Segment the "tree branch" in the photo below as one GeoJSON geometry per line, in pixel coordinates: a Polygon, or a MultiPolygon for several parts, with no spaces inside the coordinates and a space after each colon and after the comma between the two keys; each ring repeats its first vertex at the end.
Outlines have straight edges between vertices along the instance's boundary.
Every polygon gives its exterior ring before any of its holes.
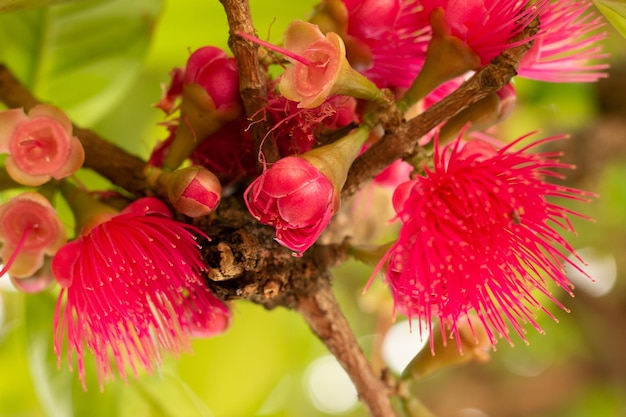
{"type": "Polygon", "coordinates": [[[337,359],[350,377],[356,388],[360,399],[374,417],[392,417],[396,415],[391,405],[389,396],[393,394],[393,390],[384,383],[382,379],[376,376],[358,344],[356,339],[332,292],[329,273],[325,273],[323,279],[318,280],[318,286],[314,292],[300,296],[296,309],[307,322],[316,335],[321,339],[328,349],[337,359]]]}
{"type": "Polygon", "coordinates": [[[243,100],[246,113],[251,122],[251,133],[256,151],[262,148],[265,159],[270,162],[278,160],[278,151],[273,140],[266,140],[270,127],[263,112],[267,104],[267,76],[258,59],[258,47],[259,46],[235,34],[239,31],[256,37],[255,29],[253,24],[248,0],[220,0],[225,11],[230,29],[229,46],[232,51],[237,62],[240,79],[240,93],[243,100]]]}

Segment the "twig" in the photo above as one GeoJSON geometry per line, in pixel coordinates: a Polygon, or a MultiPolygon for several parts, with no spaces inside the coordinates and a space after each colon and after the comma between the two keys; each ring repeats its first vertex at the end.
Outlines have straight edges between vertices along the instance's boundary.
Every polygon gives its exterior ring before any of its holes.
{"type": "Polygon", "coordinates": [[[264,119],[263,110],[267,104],[267,74],[259,62],[257,45],[235,34],[239,31],[256,37],[248,0],[220,0],[225,11],[230,29],[229,46],[232,51],[237,62],[240,79],[240,92],[243,100],[246,113],[251,122],[250,128],[256,150],[262,149],[265,159],[270,162],[276,161],[278,157],[278,151],[273,140],[266,140],[270,126],[264,119]]]}
{"type": "MultiPolygon", "coordinates": [[[[517,73],[517,68],[521,59],[532,45],[532,40],[504,51],[489,64],[481,69],[471,78],[460,86],[457,90],[429,108],[423,113],[411,120],[399,126],[396,131],[388,133],[358,158],[351,167],[347,180],[342,191],[342,199],[346,199],[358,191],[366,181],[372,178],[397,159],[409,159],[417,154],[419,150],[417,143],[421,137],[441,123],[481,99],[505,86],[517,73]]],[[[535,21],[516,37],[511,40],[512,43],[518,40],[530,38],[538,31],[538,22],[535,21]]]]}
{"type": "Polygon", "coordinates": [[[301,314],[315,333],[337,359],[349,375],[357,390],[360,399],[374,417],[392,417],[396,415],[391,405],[389,396],[393,394],[392,389],[385,384],[382,379],[376,376],[360,348],[354,335],[333,294],[328,277],[318,281],[319,285],[315,291],[309,294],[301,296],[296,310],[301,314]]]}

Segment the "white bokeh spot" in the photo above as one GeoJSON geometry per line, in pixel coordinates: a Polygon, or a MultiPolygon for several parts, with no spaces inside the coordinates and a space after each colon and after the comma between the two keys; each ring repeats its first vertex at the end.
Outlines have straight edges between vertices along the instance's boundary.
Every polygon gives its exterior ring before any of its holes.
{"type": "Polygon", "coordinates": [[[583,259],[586,265],[582,263],[572,255],[569,256],[570,261],[576,265],[589,276],[586,276],[580,271],[570,265],[566,265],[566,273],[571,282],[579,289],[594,297],[600,297],[605,295],[611,291],[615,284],[617,276],[617,265],[615,257],[609,253],[603,253],[595,248],[591,247],[586,247],[576,251],[578,255],[583,259]]]}
{"type": "Polygon", "coordinates": [[[330,414],[342,414],[352,409],[358,402],[357,392],[352,382],[344,370],[334,357],[330,355],[326,355],[317,359],[310,364],[305,374],[304,379],[305,390],[309,396],[314,406],[321,411],[330,414]]]}
{"type": "Polygon", "coordinates": [[[409,363],[426,344],[428,341],[429,332],[426,324],[417,319],[411,321],[407,320],[399,321],[392,326],[384,336],[382,347],[382,356],[387,366],[395,373],[401,374],[409,363]]]}

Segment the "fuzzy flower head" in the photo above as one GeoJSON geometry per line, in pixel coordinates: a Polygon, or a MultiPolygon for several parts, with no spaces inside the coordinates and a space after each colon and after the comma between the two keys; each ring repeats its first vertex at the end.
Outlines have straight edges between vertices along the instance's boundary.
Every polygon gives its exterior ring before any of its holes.
{"type": "Polygon", "coordinates": [[[24,185],[33,186],[41,185],[53,178],[60,179],[71,175],[81,167],[84,161],[84,151],[78,139],[72,135],[72,125],[68,117],[58,108],[43,104],[32,107],[27,116],[22,109],[13,109],[0,112],[0,153],[8,154],[5,165],[8,174],[17,182],[24,185]]]}
{"type": "Polygon", "coordinates": [[[52,272],[62,288],[57,305],[54,324],[55,350],[60,359],[64,343],[71,368],[76,354],[79,375],[84,387],[84,356],[87,350],[94,353],[101,387],[113,374],[113,363],[122,379],[126,379],[126,370],[129,366],[136,375],[138,364],[150,372],[160,363],[162,350],[177,353],[190,349],[190,337],[196,335],[208,336],[224,331],[230,320],[230,311],[207,289],[202,276],[204,265],[191,226],[173,220],[166,206],[156,198],[141,198],[119,213],[111,212],[101,214],[85,228],[79,237],[61,248],[52,260],[52,272]]]}
{"type": "Polygon", "coordinates": [[[418,20],[419,8],[415,0],[324,0],[310,20],[319,24],[324,32],[333,31],[338,32],[345,41],[347,59],[354,68],[373,82],[380,88],[408,88],[422,66],[429,37],[429,26],[418,20]]]}
{"type": "Polygon", "coordinates": [[[602,46],[600,42],[607,36],[607,32],[596,32],[604,26],[604,20],[595,13],[588,11],[589,7],[593,8],[593,3],[587,0],[579,1],[568,0],[548,3],[542,10],[539,17],[542,30],[534,41],[530,51],[525,54],[520,63],[517,74],[522,77],[551,82],[594,82],[607,76],[606,71],[608,64],[600,63],[592,64],[591,62],[606,58],[608,54],[602,52],[602,46]]]}
{"type": "Polygon", "coordinates": [[[528,0],[470,0],[466,1],[450,0],[420,0],[419,4],[423,7],[420,18],[425,22],[432,21],[432,13],[443,13],[445,30],[450,35],[459,39],[466,45],[479,57],[481,65],[486,65],[494,58],[500,54],[503,50],[528,41],[528,39],[515,43],[510,42],[511,38],[522,32],[527,25],[533,20],[546,1],[540,0],[534,4],[530,5],[528,0]]]}
{"type": "Polygon", "coordinates": [[[533,310],[540,309],[546,311],[532,293],[536,290],[556,302],[547,288],[546,278],[569,292],[571,286],[564,273],[562,263],[568,260],[559,250],[574,251],[556,229],[573,230],[567,215],[575,214],[553,202],[554,198],[586,200],[589,195],[581,191],[546,182],[544,176],[559,177],[551,169],[567,167],[556,160],[554,154],[526,154],[529,148],[557,138],[548,138],[515,151],[511,145],[497,149],[483,141],[473,140],[462,146],[458,140],[443,149],[435,148],[434,168],[421,177],[401,185],[394,196],[394,206],[402,225],[398,241],[390,248],[384,260],[388,260],[386,280],[392,292],[397,309],[408,316],[423,319],[429,324],[438,321],[452,334],[456,333],[458,322],[466,319],[470,311],[475,311],[493,344],[501,336],[510,342],[507,320],[520,337],[525,338],[522,323],[530,323],[539,330],[533,310]]]}
{"type": "Polygon", "coordinates": [[[31,276],[43,266],[45,255],[53,255],[66,241],[66,233],[63,225],[49,201],[41,194],[34,192],[25,192],[13,198],[7,203],[0,206],[0,240],[2,247],[0,254],[5,265],[1,272],[0,276],[7,272],[11,277],[25,279],[31,276]]]}
{"type": "Polygon", "coordinates": [[[355,68],[379,87],[400,88],[408,88],[421,68],[423,64],[430,35],[428,26],[420,23],[418,18],[419,10],[414,0],[395,0],[379,1],[373,0],[365,1],[343,0],[348,12],[347,45],[347,55],[350,62],[355,68]],[[366,55],[361,51],[367,51],[366,55]]]}

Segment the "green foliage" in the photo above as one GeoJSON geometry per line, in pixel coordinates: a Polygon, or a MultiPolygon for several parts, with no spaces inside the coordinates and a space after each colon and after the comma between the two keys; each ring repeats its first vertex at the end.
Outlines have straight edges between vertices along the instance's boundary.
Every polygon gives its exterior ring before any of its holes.
{"type": "Polygon", "coordinates": [[[593,0],[596,6],[619,32],[626,38],[626,2],[623,0],[593,0]]]}
{"type": "Polygon", "coordinates": [[[51,102],[67,111],[74,120],[83,124],[90,124],[104,115],[121,100],[138,75],[149,45],[155,22],[161,6],[161,0],[138,0],[130,2],[123,0],[86,0],[0,15],[0,60],[7,63],[20,79],[28,85],[40,99],[51,102]]]}
{"type": "Polygon", "coordinates": [[[27,9],[45,6],[64,1],[68,0],[0,0],[0,13],[4,13],[23,9],[27,9]]]}

